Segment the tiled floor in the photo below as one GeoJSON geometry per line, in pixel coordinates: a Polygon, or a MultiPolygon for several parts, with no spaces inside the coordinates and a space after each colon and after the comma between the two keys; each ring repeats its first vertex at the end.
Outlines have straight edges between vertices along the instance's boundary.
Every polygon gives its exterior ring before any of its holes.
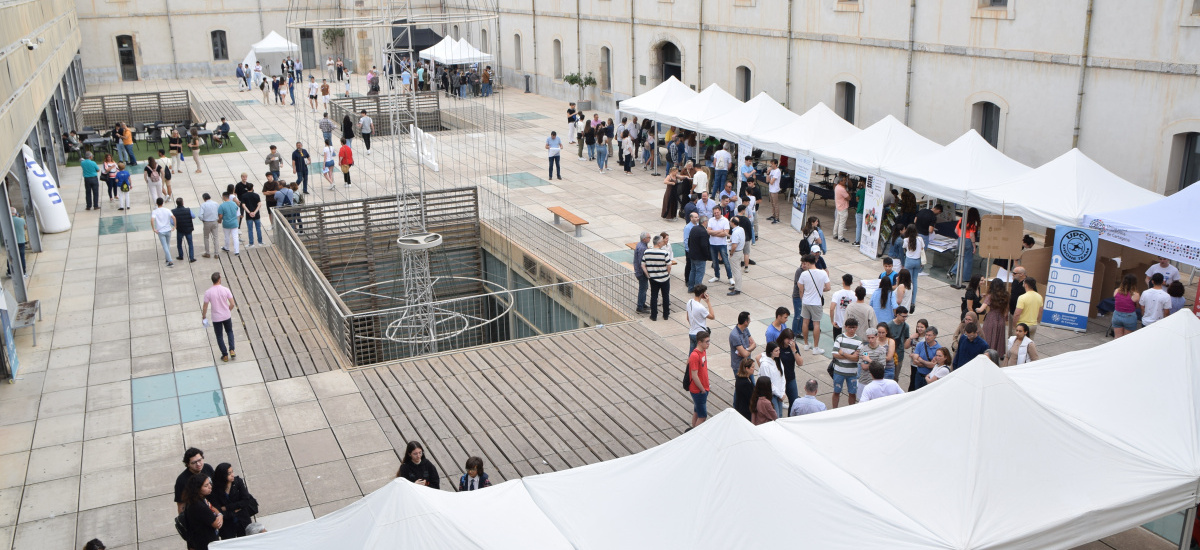
{"type": "MultiPolygon", "coordinates": [[[[186,446],[203,448],[210,464],[229,462],[247,481],[261,505],[261,519],[271,530],[326,514],[391,480],[398,466],[396,429],[384,427],[349,373],[336,371],[267,382],[252,350],[240,348],[236,362],[220,363],[212,337],[199,323],[199,296],[209,285],[208,276],[225,265],[211,259],[167,269],[148,226],[150,208],[144,190],[135,188],[133,210],[121,216],[107,200],[101,212],[85,212],[78,168],[62,169],[64,198],[74,223],[69,232],[43,236],[43,251],[29,254],[31,297],[43,301],[36,348],[27,329],[17,332],[22,377],[16,384],[0,384],[0,548],[66,550],[98,535],[111,548],[181,548],[171,523],[175,511],[170,494],[186,446]]],[[[563,180],[545,181],[544,135],[563,129],[564,103],[510,90],[501,93],[508,116],[521,122],[505,135],[507,167],[497,173],[523,176],[479,181],[545,221],[552,220],[546,206],[562,206],[590,221],[580,240],[620,261],[632,261],[627,245],[642,231],[681,233],[682,223],[660,220],[662,181],[637,168],[633,176],[597,173],[595,163],[563,158],[563,180]]],[[[232,125],[245,135],[250,151],[202,157],[203,174],[194,174],[191,159],[173,182],[175,193],[194,208],[203,192],[217,195],[242,172],[261,175],[268,144],[275,143],[285,152],[296,138],[311,142],[312,135],[295,135],[294,109],[260,104],[255,95],[237,93],[236,85],[214,86],[208,79],[154,81],[89,87],[92,94],[189,88],[200,101],[232,100],[248,119],[232,125]]],[[[714,354],[727,353],[728,329],[741,309],[752,313],[751,333],[761,335],[778,305],[790,305],[791,276],[796,266],[795,232],[786,224],[763,226],[741,297],[715,293],[714,354]]],[[[919,313],[948,335],[956,324],[960,294],[938,277],[921,277],[919,313]]],[[[363,174],[352,191],[315,191],[309,201],[338,200],[388,191],[396,166],[379,152],[358,161],[363,174]]],[[[1046,328],[1039,332],[1039,351],[1055,354],[1100,344],[1107,321],[1101,318],[1084,334],[1046,328]]],[[[832,243],[827,256],[833,276],[874,277],[880,266],[847,245],[832,243]]],[[[687,350],[685,316],[673,315],[670,321],[643,325],[678,349],[687,350]]],[[[1091,545],[1087,548],[1155,548],[1154,536],[1136,529],[1091,545]]],[[[419,387],[387,386],[393,395],[420,395],[419,387]]],[[[821,381],[822,360],[814,360],[803,368],[821,381]]],[[[632,452],[654,441],[630,441],[624,452],[632,452]]],[[[814,214],[831,223],[829,208],[819,205],[814,214]]],[[[234,337],[245,343],[247,330],[236,324],[234,337]]],[[[685,298],[681,280],[674,287],[673,300],[685,298]]],[[[829,400],[829,386],[823,383],[821,399],[829,400]]]]}
{"type": "Polygon", "coordinates": [[[519,172],[500,175],[488,176],[493,180],[505,185],[510,189],[530,187],[538,187],[551,184],[549,182],[526,172],[519,172]]]}

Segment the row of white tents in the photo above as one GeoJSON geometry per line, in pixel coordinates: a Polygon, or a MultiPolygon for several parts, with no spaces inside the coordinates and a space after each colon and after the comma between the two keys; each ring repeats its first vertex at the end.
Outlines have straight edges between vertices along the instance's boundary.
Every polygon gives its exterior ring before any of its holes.
{"type": "MultiPolygon", "coordinates": [[[[444,65],[455,65],[492,62],[492,55],[480,51],[463,39],[455,40],[448,35],[435,45],[419,52],[419,57],[444,65]]],[[[264,39],[252,45],[243,63],[252,68],[257,60],[262,62],[264,71],[267,75],[275,74],[280,62],[287,56],[299,57],[300,51],[299,47],[274,31],[271,31],[264,39]]],[[[324,67],[308,67],[308,70],[320,70],[324,67]]]]}
{"type": "MultiPolygon", "coordinates": [[[[1022,217],[1027,222],[1048,228],[1058,225],[1081,226],[1088,222],[1087,216],[1140,207],[1159,212],[1162,205],[1148,206],[1157,201],[1176,203],[1173,209],[1195,212],[1200,205],[1197,193],[1183,193],[1167,198],[1127,181],[1100,166],[1076,148],[1035,169],[1005,156],[972,130],[944,147],[918,134],[890,115],[865,129],[855,128],[821,102],[802,114],[792,112],[764,93],[743,103],[714,84],[697,93],[673,77],[643,94],[620,102],[621,114],[634,115],[792,157],[811,157],[816,164],[857,175],[885,177],[888,182],[934,198],[977,207],[987,211],[1022,217]]],[[[1186,240],[1190,234],[1157,225],[1146,230],[1161,236],[1186,240]]],[[[1194,266],[1198,260],[1190,256],[1171,256],[1194,266]]],[[[1150,252],[1162,253],[1159,246],[1150,252]]]]}
{"type": "Polygon", "coordinates": [[[1197,505],[1200,482],[1200,321],[1186,310],[1109,344],[1000,370],[982,356],[933,385],[916,392],[755,427],[729,409],[689,433],[636,455],[553,473],[531,476],[474,492],[446,493],[398,480],[332,514],[296,527],[211,545],[218,549],[435,548],[455,549],[770,548],[1006,549],[1075,547],[1197,505]]]}

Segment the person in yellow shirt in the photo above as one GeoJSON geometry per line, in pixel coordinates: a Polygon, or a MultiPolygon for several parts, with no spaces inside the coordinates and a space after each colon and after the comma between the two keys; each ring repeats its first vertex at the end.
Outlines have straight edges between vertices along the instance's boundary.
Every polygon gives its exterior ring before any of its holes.
{"type": "Polygon", "coordinates": [[[1016,308],[1011,323],[1011,329],[1014,333],[1018,324],[1024,324],[1028,326],[1028,336],[1033,338],[1039,323],[1043,310],[1044,299],[1037,291],[1037,281],[1032,277],[1026,277],[1023,282],[1025,292],[1017,299],[1016,308]]]}
{"type": "Polygon", "coordinates": [[[137,161],[134,155],[133,146],[133,132],[123,121],[118,124],[118,136],[121,140],[121,144],[119,145],[125,152],[129,161],[126,165],[130,166],[137,166],[137,161]]]}

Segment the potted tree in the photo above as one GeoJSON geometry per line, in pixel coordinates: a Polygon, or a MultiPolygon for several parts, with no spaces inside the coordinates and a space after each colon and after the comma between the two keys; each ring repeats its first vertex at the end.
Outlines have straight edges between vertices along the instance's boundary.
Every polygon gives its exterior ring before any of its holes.
{"type": "Polygon", "coordinates": [[[592,110],[591,100],[583,100],[586,88],[597,85],[597,82],[592,73],[588,72],[585,76],[579,73],[572,73],[563,77],[563,81],[579,88],[579,98],[577,105],[579,111],[592,110]]]}

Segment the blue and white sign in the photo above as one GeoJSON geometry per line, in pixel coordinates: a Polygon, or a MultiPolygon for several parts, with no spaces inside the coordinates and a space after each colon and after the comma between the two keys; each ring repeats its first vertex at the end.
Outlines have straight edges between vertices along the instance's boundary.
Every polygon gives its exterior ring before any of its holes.
{"type": "Polygon", "coordinates": [[[1071,329],[1085,330],[1087,325],[1099,236],[1095,230],[1058,225],[1056,229],[1051,265],[1045,291],[1044,308],[1041,323],[1071,329]]]}

